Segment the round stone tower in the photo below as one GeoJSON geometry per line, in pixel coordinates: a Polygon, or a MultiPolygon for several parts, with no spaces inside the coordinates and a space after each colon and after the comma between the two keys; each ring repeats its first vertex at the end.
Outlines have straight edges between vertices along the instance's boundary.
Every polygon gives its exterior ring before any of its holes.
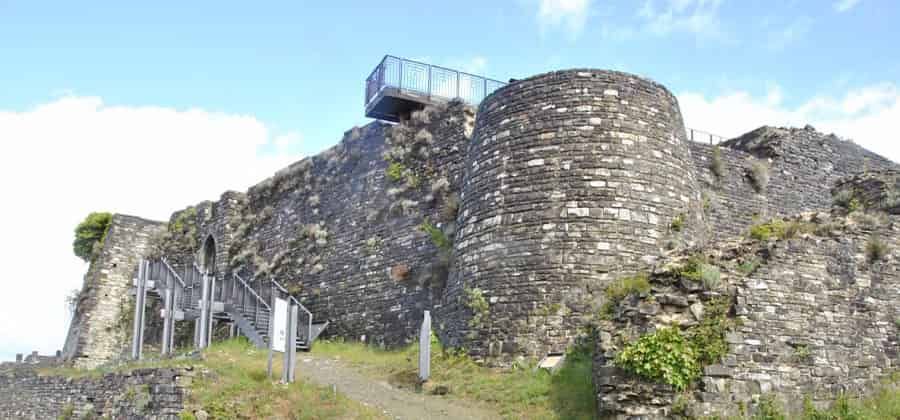
{"type": "Polygon", "coordinates": [[[511,83],[486,98],[480,105],[463,181],[454,254],[455,262],[445,291],[443,307],[438,308],[440,335],[452,345],[464,345],[474,356],[541,356],[566,349],[587,319],[597,313],[606,285],[616,278],[637,272],[651,265],[667,244],[690,242],[702,223],[702,210],[678,102],[666,88],[650,80],[620,72],[593,70],[569,70],[543,74],[511,83]]]}

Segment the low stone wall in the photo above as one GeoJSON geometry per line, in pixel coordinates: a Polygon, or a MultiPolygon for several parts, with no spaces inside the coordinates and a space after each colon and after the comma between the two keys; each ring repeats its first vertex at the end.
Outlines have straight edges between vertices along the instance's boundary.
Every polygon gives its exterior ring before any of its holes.
{"type": "Polygon", "coordinates": [[[32,369],[18,369],[0,374],[0,419],[72,419],[105,417],[109,418],[148,419],[178,419],[183,409],[184,392],[194,372],[184,369],[139,369],[129,373],[107,374],[98,378],[82,378],[76,379],[60,376],[40,376],[32,369]]]}
{"type": "Polygon", "coordinates": [[[722,245],[710,254],[722,271],[720,288],[708,291],[690,282],[673,282],[665,273],[651,276],[652,291],[623,300],[611,320],[601,322],[595,373],[600,413],[622,419],[640,415],[659,419],[673,414],[673,404],[688,408],[694,415],[734,415],[745,409],[752,412],[759,399],[771,395],[790,411],[797,412],[805,398],[824,406],[841,393],[862,394],[900,363],[900,307],[900,267],[897,263],[900,245],[900,217],[857,213],[846,217],[817,216],[816,220],[806,218],[807,229],[815,229],[815,233],[800,233],[794,238],[761,243],[749,240],[722,245]],[[718,364],[706,366],[696,386],[680,397],[670,386],[652,383],[617,368],[615,358],[624,346],[646,333],[671,324],[684,329],[702,317],[702,305],[716,295],[728,296],[732,303],[731,317],[739,322],[726,336],[728,351],[718,364]],[[741,273],[737,265],[756,260],[760,265],[750,274],[741,273]],[[874,259],[871,249],[875,237],[882,242],[884,254],[874,259]]]}

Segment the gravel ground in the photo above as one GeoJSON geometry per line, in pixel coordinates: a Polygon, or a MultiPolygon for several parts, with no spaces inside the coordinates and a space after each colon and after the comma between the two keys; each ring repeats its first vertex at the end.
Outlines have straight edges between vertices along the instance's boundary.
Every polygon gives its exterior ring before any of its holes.
{"type": "Polygon", "coordinates": [[[483,408],[445,397],[416,392],[396,387],[385,381],[370,378],[337,360],[308,353],[298,354],[297,375],[307,380],[321,385],[333,387],[348,397],[369,406],[376,407],[391,418],[407,420],[430,419],[496,419],[501,417],[483,408]]]}

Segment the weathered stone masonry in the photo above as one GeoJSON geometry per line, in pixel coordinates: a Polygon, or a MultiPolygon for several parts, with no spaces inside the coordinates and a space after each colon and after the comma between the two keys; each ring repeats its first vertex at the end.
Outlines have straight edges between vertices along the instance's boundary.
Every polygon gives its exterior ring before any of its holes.
{"type": "MultiPolygon", "coordinates": [[[[271,277],[282,283],[321,319],[331,319],[327,334],[392,346],[413,340],[424,310],[434,310],[436,332],[446,344],[465,347],[473,356],[505,364],[517,356],[537,356],[565,350],[597,312],[609,281],[650,267],[681,248],[721,246],[721,240],[746,233],[751,225],[772,217],[830,208],[835,185],[869,185],[868,177],[840,180],[861,171],[897,169],[897,165],[856,145],[810,129],[761,128],[719,146],[724,170],[719,178],[710,171],[713,147],[687,141],[677,101],[663,86],[630,74],[595,70],[572,70],[543,74],[506,85],[482,101],[472,132],[473,111],[456,102],[419,111],[395,127],[378,121],[347,132],[336,147],[292,165],[244,193],[227,192],[217,201],[194,205],[189,222],[196,227],[187,250],[171,246],[165,253],[176,267],[213,258],[217,277],[236,269],[261,289],[271,277]],[[762,192],[753,190],[749,173],[752,160],[768,162],[770,182],[762,192]],[[426,231],[451,238],[452,252],[440,249],[426,231]]],[[[778,243],[764,269],[731,286],[746,324],[731,337],[730,355],[704,377],[697,400],[708,413],[771,391],[789,396],[794,386],[827,400],[842,382],[858,388],[896,362],[896,334],[884,326],[898,297],[895,257],[873,269],[859,262],[867,231],[849,229],[849,236],[778,243]],[[782,355],[799,342],[810,346],[814,362],[808,366],[788,363],[782,355]],[[855,328],[868,328],[865,339],[851,344],[830,333],[849,334],[855,328]],[[866,354],[865,366],[845,364],[849,354],[866,354]]],[[[65,352],[83,366],[94,366],[122,352],[128,334],[114,326],[136,259],[159,224],[117,216],[105,249],[87,276],[107,288],[101,305],[96,291],[80,303],[65,352]]],[[[597,383],[606,386],[598,400],[635,394],[628,381],[602,361],[597,364],[597,383]]],[[[671,400],[624,400],[606,408],[618,416],[632,412],[665,413],[671,400]]],[[[668,396],[664,386],[650,385],[654,395],[668,396]]],[[[896,246],[894,227],[882,233],[896,246]]],[[[641,333],[652,325],[644,318],[641,333]]],[[[687,306],[674,311],[686,316],[687,306]]]]}
{"type": "Polygon", "coordinates": [[[723,270],[723,286],[710,292],[688,282],[672,283],[654,278],[652,291],[645,296],[633,297],[621,305],[612,321],[602,321],[595,368],[600,413],[613,418],[663,418],[671,415],[673,403],[679,398],[692,400],[690,413],[697,416],[716,414],[738,415],[742,406],[749,411],[762,396],[773,395],[793,414],[801,410],[804,399],[809,398],[817,405],[825,405],[841,393],[856,395],[867,391],[900,363],[900,326],[897,322],[900,311],[896,303],[900,297],[900,268],[897,264],[897,250],[900,245],[899,216],[890,216],[882,226],[863,224],[855,217],[833,219],[826,214],[819,214],[816,223],[832,225],[830,233],[804,235],[791,239],[762,243],[747,240],[729,244],[717,250],[723,270]],[[689,325],[702,316],[704,304],[717,295],[731,296],[734,317],[741,322],[726,338],[729,349],[721,363],[706,367],[697,387],[681,397],[667,385],[650,383],[628,374],[615,366],[614,358],[628,338],[667,325],[689,325]],[[866,254],[866,246],[873,234],[882,238],[890,252],[883,260],[871,261],[866,254]],[[760,267],[749,275],[736,272],[734,262],[748,255],[764,256],[760,267]]]}
{"type": "Polygon", "coordinates": [[[183,409],[184,394],[193,373],[182,369],[139,369],[128,373],[108,374],[98,378],[86,378],[74,379],[61,376],[40,376],[30,369],[0,373],[0,417],[7,419],[33,419],[38,420],[58,418],[80,419],[84,418],[147,419],[178,419],[183,409]]]}
{"type": "Polygon", "coordinates": [[[72,319],[63,352],[63,357],[79,367],[92,368],[119,359],[127,347],[131,334],[130,320],[133,315],[132,299],[128,292],[132,286],[132,280],[138,260],[146,251],[150,238],[162,229],[162,224],[136,217],[117,214],[113,216],[101,253],[91,264],[85,277],[80,299],[72,319]]]}
{"type": "Polygon", "coordinates": [[[769,127],[762,127],[738,138],[722,143],[720,149],[725,171],[720,180],[710,170],[713,146],[700,143],[690,143],[691,154],[707,206],[708,220],[712,231],[720,239],[742,234],[757,220],[794,215],[802,212],[831,209],[832,201],[831,188],[841,179],[854,173],[898,168],[896,164],[851,142],[818,132],[811,127],[790,129],[769,127]],[[747,178],[752,159],[761,159],[769,164],[770,182],[762,194],[756,192],[747,178]]]}
{"type": "Polygon", "coordinates": [[[598,297],[609,280],[654,262],[676,216],[687,221],[682,236],[689,238],[703,215],[698,209],[699,197],[682,121],[675,98],[657,83],[628,74],[593,70],[572,70],[545,74],[504,86],[481,103],[467,165],[456,246],[456,259],[446,302],[466,301],[465,289],[481,289],[490,301],[490,317],[480,325],[472,325],[464,304],[456,306],[457,311],[440,313],[442,321],[453,323],[447,334],[452,344],[462,344],[478,355],[524,354],[541,357],[548,352],[564,352],[592,312],[592,297],[598,297]]]}

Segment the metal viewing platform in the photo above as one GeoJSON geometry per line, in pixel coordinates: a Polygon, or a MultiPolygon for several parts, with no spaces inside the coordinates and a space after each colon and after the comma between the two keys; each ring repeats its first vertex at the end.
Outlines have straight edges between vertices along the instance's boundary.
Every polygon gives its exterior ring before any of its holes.
{"type": "Polygon", "coordinates": [[[429,104],[448,101],[457,98],[474,106],[495,90],[505,85],[506,83],[446,68],[386,55],[366,80],[365,108],[367,117],[396,122],[409,116],[411,112],[420,109],[429,104]]]}

